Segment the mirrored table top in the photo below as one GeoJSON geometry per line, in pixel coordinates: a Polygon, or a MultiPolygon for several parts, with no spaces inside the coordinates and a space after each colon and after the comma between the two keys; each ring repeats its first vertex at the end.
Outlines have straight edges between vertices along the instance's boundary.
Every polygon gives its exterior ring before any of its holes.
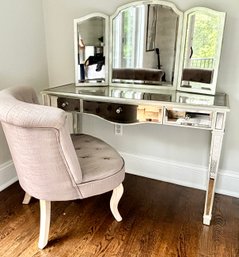
{"type": "Polygon", "coordinates": [[[174,90],[150,89],[144,89],[135,87],[103,86],[77,86],[76,87],[74,83],[61,86],[46,89],[42,91],[42,94],[46,94],[69,97],[75,98],[79,98],[87,100],[116,102],[120,103],[137,104],[154,104],[158,105],[162,104],[167,105],[171,104],[178,105],[197,106],[203,108],[214,108],[223,109],[229,112],[228,96],[224,93],[216,93],[215,96],[200,94],[187,93],[174,90]]]}

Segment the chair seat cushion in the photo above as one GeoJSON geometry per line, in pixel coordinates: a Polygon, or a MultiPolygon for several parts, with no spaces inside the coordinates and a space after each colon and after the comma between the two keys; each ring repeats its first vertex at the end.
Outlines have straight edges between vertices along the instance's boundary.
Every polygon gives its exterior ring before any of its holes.
{"type": "Polygon", "coordinates": [[[82,173],[82,183],[86,183],[91,181],[95,181],[107,178],[121,171],[124,167],[124,161],[117,151],[109,145],[103,141],[99,139],[89,135],[83,134],[72,134],[71,136],[77,155],[81,167],[82,173]]]}

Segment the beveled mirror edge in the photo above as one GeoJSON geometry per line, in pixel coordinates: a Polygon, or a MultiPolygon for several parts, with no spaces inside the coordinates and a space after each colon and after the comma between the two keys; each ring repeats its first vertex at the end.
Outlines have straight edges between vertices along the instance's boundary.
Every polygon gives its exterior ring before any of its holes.
{"type": "Polygon", "coordinates": [[[114,13],[110,16],[110,28],[109,32],[110,36],[109,49],[109,85],[111,86],[132,87],[144,88],[159,89],[167,89],[174,90],[177,88],[178,78],[178,74],[179,70],[178,69],[180,61],[180,55],[182,38],[183,20],[183,12],[177,8],[177,7],[174,3],[166,1],[160,0],[146,0],[144,1],[135,1],[118,7],[114,13]],[[177,50],[175,56],[175,63],[174,80],[172,85],[167,84],[171,86],[156,86],[148,84],[136,84],[122,83],[118,83],[112,82],[112,75],[113,53],[113,32],[112,34],[113,28],[113,19],[123,10],[130,7],[142,5],[143,4],[157,4],[166,6],[172,8],[174,12],[178,14],[179,16],[178,28],[177,37],[177,50]]]}
{"type": "Polygon", "coordinates": [[[75,85],[78,86],[104,86],[109,85],[109,16],[103,13],[98,12],[94,12],[94,13],[89,14],[79,18],[73,20],[74,28],[74,55],[75,73],[75,85]],[[89,83],[83,82],[85,83],[79,83],[78,80],[78,55],[77,36],[78,36],[77,31],[77,23],[78,23],[94,17],[101,17],[105,19],[105,54],[104,52],[105,58],[105,82],[101,83],[95,83],[93,82],[89,83]]]}
{"type": "Polygon", "coordinates": [[[217,81],[219,69],[221,53],[222,47],[223,37],[225,26],[226,13],[225,12],[217,11],[213,9],[205,7],[194,7],[185,11],[183,17],[183,21],[182,38],[181,51],[180,49],[179,67],[178,71],[179,71],[177,84],[177,88],[176,89],[183,92],[196,93],[201,93],[209,95],[215,95],[216,91],[217,81]],[[206,89],[186,88],[182,87],[181,85],[182,75],[184,63],[184,59],[186,43],[187,29],[188,17],[190,13],[194,12],[195,11],[201,11],[211,13],[220,14],[222,18],[220,35],[220,39],[218,42],[217,57],[218,57],[216,61],[214,70],[215,70],[213,77],[213,82],[211,88],[211,90],[206,89]]]}

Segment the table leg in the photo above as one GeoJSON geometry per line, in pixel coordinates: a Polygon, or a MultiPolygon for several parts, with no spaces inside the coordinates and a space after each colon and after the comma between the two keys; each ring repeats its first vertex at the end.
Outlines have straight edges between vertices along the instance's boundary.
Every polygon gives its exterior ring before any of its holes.
{"type": "Polygon", "coordinates": [[[211,147],[210,152],[210,157],[209,164],[207,188],[205,203],[204,213],[203,218],[203,224],[208,225],[210,225],[211,218],[215,192],[215,188],[217,179],[219,164],[220,157],[224,132],[222,131],[212,131],[211,147]]]}

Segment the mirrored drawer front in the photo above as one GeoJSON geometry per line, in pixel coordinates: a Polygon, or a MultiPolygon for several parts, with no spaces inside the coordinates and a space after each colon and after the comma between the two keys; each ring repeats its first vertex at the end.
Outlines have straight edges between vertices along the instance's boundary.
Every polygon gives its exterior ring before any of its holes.
{"type": "Polygon", "coordinates": [[[59,97],[57,100],[57,107],[63,109],[63,110],[71,112],[72,111],[80,111],[80,101],[79,99],[75,99],[65,98],[59,97]]]}
{"type": "Polygon", "coordinates": [[[186,110],[170,108],[166,108],[165,111],[164,123],[170,125],[179,125],[192,127],[211,128],[212,126],[212,112],[191,110],[186,110]]]}
{"type": "Polygon", "coordinates": [[[139,105],[137,109],[137,118],[138,122],[153,122],[162,123],[162,107],[152,106],[143,105],[139,105]]]}
{"type": "Polygon", "coordinates": [[[86,113],[93,114],[101,117],[107,120],[118,123],[133,123],[137,122],[137,105],[120,104],[103,102],[85,101],[83,101],[83,112],[86,113]]]}

